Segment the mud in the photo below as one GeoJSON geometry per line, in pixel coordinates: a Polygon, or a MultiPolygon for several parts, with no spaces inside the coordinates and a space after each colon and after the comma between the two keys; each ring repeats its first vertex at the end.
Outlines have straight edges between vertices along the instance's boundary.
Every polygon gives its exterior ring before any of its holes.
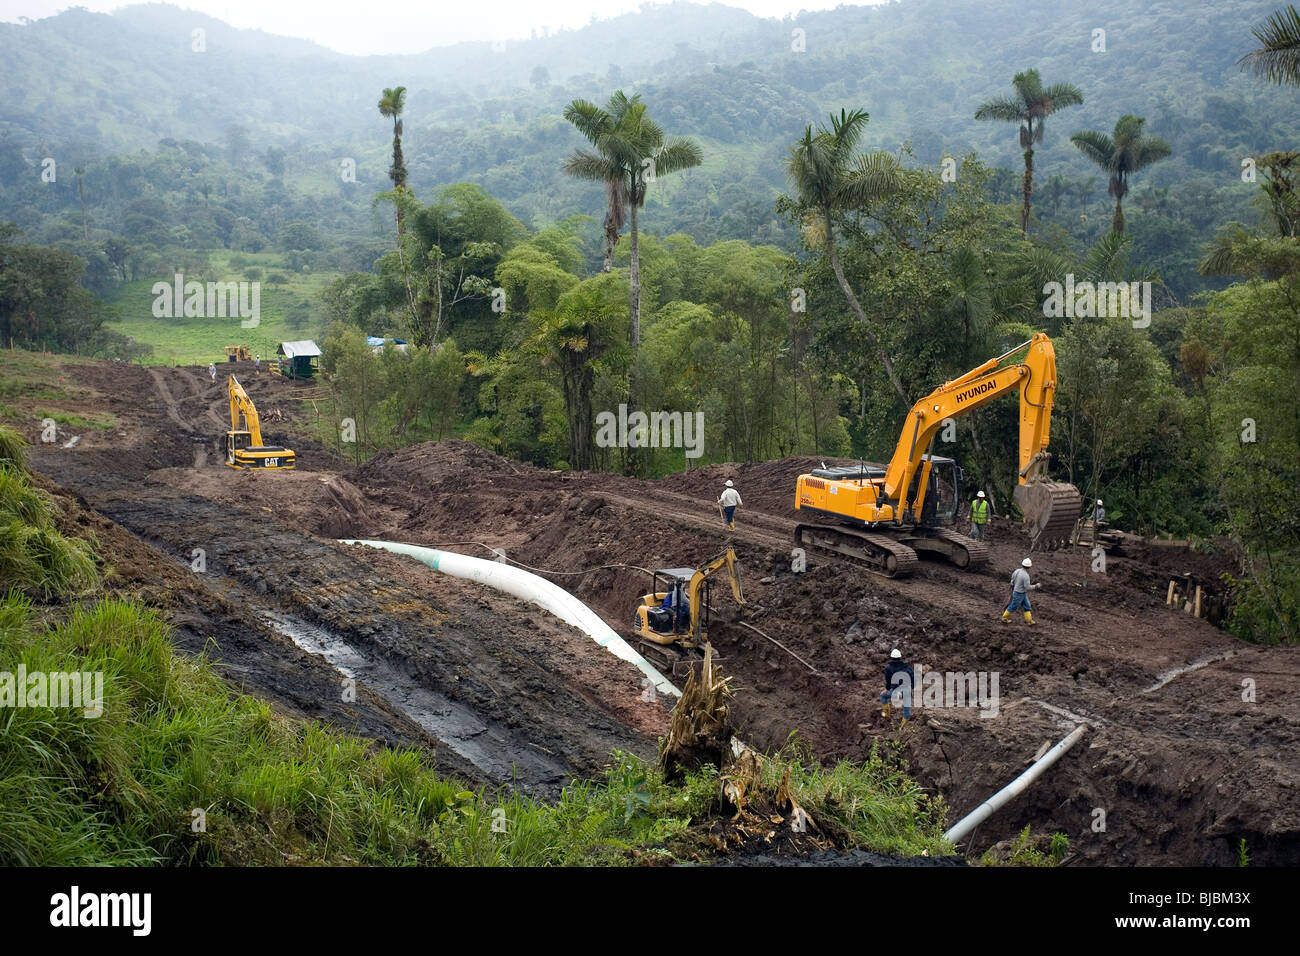
{"type": "MultiPolygon", "coordinates": [[[[1081,720],[1090,726],[1082,741],[1027,792],[985,822],[967,842],[976,853],[1032,825],[1035,833],[1064,832],[1076,864],[1235,864],[1242,839],[1253,864],[1295,864],[1300,856],[1300,649],[1249,646],[1163,602],[1168,580],[1189,571],[1208,581],[1237,570],[1230,552],[1206,555],[1165,548],[1127,548],[1097,574],[1088,547],[1035,555],[1035,628],[999,622],[1010,573],[1026,552],[1017,527],[994,521],[989,566],[972,574],[925,561],[913,579],[889,580],[829,561],[812,561],[803,575],[790,571],[794,479],[821,459],[710,466],[656,481],[544,471],[454,440],[384,453],[352,469],[292,431],[311,406],[294,400],[294,384],[266,378],[245,383],[259,407],[284,407],[287,421],[267,437],[298,451],[298,473],[254,475],[231,473],[211,454],[225,405],[200,369],[154,370],[93,364],[66,368],[70,379],[101,394],[89,404],[118,413],[121,434],[91,435],[74,449],[44,448],[33,454],[38,468],[111,520],[165,551],[176,568],[190,549],[207,541],[212,556],[201,594],[209,609],[182,639],[193,645],[219,614],[238,612],[256,639],[217,629],[229,672],[288,708],[346,722],[379,739],[417,740],[484,780],[496,776],[433,735],[402,710],[403,694],[383,680],[372,711],[345,713],[321,691],[306,695],[285,684],[294,660],[311,659],[316,681],[337,681],[338,671],[261,622],[276,613],[316,627],[421,688],[466,708],[493,733],[491,750],[524,770],[523,780],[542,790],[595,768],[614,747],[650,754],[667,721],[662,702],[642,701],[636,672],[605,660],[590,641],[514,600],[432,576],[413,561],[336,546],[337,535],[387,538],[491,557],[492,548],[574,592],[624,634],[651,567],[696,565],[735,543],[749,604],[739,622],[716,624],[711,638],[739,692],[733,707],[747,739],[759,748],[779,748],[794,731],[823,761],[863,758],[878,741],[901,738],[916,778],[946,798],[952,823],[1012,779],[1081,720]],[[895,645],[930,671],[998,674],[998,708],[920,706],[905,726],[880,714],[884,659],[895,645]],[[715,501],[725,478],[733,478],[744,499],[734,535],[724,530],[715,501]],[[386,734],[367,730],[389,718],[386,734]]],[[[715,590],[715,606],[731,602],[726,587],[715,590]]]]}
{"type": "MultiPolygon", "coordinates": [[[[177,411],[187,406],[212,409],[210,381],[185,370],[141,369],[111,368],[108,382],[122,376],[128,388],[153,388],[141,423],[124,407],[116,410],[126,425],[124,441],[89,441],[74,448],[34,444],[29,456],[33,468],[72,492],[112,530],[111,562],[126,544],[133,581],[166,608],[181,648],[217,656],[234,684],[265,694],[296,714],[320,718],[385,742],[424,746],[440,765],[474,782],[510,785],[551,796],[570,780],[596,774],[615,748],[652,756],[656,733],[666,726],[667,709],[663,701],[641,701],[640,674],[614,658],[592,665],[601,652],[589,638],[521,602],[502,602],[479,587],[451,586],[424,567],[396,569],[369,549],[337,545],[332,535],[361,532],[365,517],[351,513],[361,494],[333,475],[305,471],[264,474],[227,470],[215,454],[187,467],[176,466],[197,448],[217,448],[207,422],[177,411]],[[364,691],[364,699],[383,701],[370,720],[348,719],[354,705],[343,697],[344,678],[351,676],[364,691]],[[220,605],[195,614],[196,595],[221,598],[220,605]],[[130,442],[131,430],[148,442],[130,442]],[[304,508],[315,520],[299,522],[304,508]],[[201,551],[201,571],[192,570],[201,551]]],[[[289,384],[264,380],[249,390],[256,395],[289,384]]],[[[86,380],[104,387],[101,365],[86,380]]]]}

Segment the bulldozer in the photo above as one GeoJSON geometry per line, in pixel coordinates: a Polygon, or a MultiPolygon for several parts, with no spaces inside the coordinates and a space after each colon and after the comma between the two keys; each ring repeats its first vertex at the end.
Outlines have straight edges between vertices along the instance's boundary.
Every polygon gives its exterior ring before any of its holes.
{"type": "Polygon", "coordinates": [[[795,530],[795,546],[850,558],[887,577],[902,577],[913,572],[920,554],[945,560],[970,571],[987,563],[989,550],[983,542],[953,531],[963,500],[964,471],[952,459],[928,453],[944,422],[968,413],[1014,390],[1020,393],[1019,474],[1014,500],[1024,516],[1033,551],[1067,545],[1083,500],[1075,485],[1050,481],[1047,472],[1050,420],[1057,380],[1054,348],[1046,333],[1037,333],[1029,340],[932,391],[913,406],[904,423],[894,454],[887,466],[864,464],[816,469],[797,478],[795,509],[834,519],[835,525],[799,524],[795,530]],[[1005,361],[1028,346],[1027,354],[1018,362],[1005,361]]]}
{"type": "Polygon", "coordinates": [[[252,358],[251,348],[247,345],[231,345],[225,347],[224,351],[228,362],[243,361],[250,361],[252,358]]]}
{"type": "Polygon", "coordinates": [[[278,446],[266,446],[262,444],[259,416],[253,403],[236,377],[232,373],[228,381],[231,428],[225,435],[226,466],[234,468],[276,469],[295,469],[295,453],[290,449],[278,446]]]}
{"type": "Polygon", "coordinates": [[[711,609],[710,602],[713,577],[725,569],[736,604],[741,607],[746,605],[738,572],[734,548],[730,547],[698,568],[666,568],[652,572],[650,592],[643,595],[634,613],[633,630],[639,639],[663,647],[675,645],[684,649],[702,648],[707,642],[711,609]]]}

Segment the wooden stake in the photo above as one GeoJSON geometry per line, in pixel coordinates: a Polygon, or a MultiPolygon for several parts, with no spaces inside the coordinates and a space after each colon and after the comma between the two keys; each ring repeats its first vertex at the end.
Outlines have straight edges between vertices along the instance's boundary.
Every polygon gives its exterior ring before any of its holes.
{"type": "Polygon", "coordinates": [[[1196,587],[1194,607],[1194,616],[1198,618],[1201,616],[1201,607],[1202,589],[1200,585],[1196,587]]]}
{"type": "Polygon", "coordinates": [[[1168,587],[1167,594],[1166,604],[1169,605],[1174,603],[1174,598],[1176,585],[1176,581],[1171,580],[1168,587]]]}

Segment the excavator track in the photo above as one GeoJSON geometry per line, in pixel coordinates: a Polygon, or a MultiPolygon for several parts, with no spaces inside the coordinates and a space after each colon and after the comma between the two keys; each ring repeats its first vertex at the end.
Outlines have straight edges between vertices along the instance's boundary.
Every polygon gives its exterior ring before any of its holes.
{"type": "Polygon", "coordinates": [[[841,527],[801,524],[795,528],[795,542],[807,550],[848,558],[866,567],[874,573],[891,578],[906,577],[914,571],[919,559],[913,548],[888,536],[841,527]]]}
{"type": "Polygon", "coordinates": [[[973,571],[987,565],[990,555],[990,550],[985,542],[945,528],[932,530],[930,536],[947,542],[954,546],[954,553],[949,557],[953,564],[964,570],[973,571]]]}

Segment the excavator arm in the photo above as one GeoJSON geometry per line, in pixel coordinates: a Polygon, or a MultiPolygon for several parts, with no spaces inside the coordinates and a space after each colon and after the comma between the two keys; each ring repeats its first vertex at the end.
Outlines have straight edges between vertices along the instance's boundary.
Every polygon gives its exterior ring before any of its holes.
{"type": "Polygon", "coordinates": [[[231,431],[245,430],[250,433],[250,446],[262,446],[262,439],[260,431],[260,419],[253,403],[235,376],[229,374],[228,390],[230,410],[231,431]],[[246,426],[241,428],[241,415],[246,426]]]}
{"type": "Polygon", "coordinates": [[[737,569],[736,556],[733,548],[729,547],[725,551],[696,570],[688,585],[688,593],[690,612],[690,628],[689,633],[693,638],[700,633],[699,625],[700,617],[703,612],[703,591],[705,582],[725,568],[736,604],[742,607],[746,605],[737,569]]]}
{"type": "Polygon", "coordinates": [[[1038,332],[1030,340],[941,386],[916,403],[906,418],[898,444],[886,471],[882,489],[884,500],[897,501],[899,514],[910,507],[919,521],[926,481],[918,481],[914,501],[905,500],[925,462],[924,456],[945,419],[962,416],[1014,390],[1020,393],[1018,481],[1015,499],[1029,524],[1032,538],[1064,539],[1078,516],[1081,498],[1074,486],[1046,481],[1051,414],[1057,382],[1055,352],[1049,336],[1038,332]],[[1028,346],[1028,352],[1019,363],[1003,365],[1003,361],[1028,346]]]}

